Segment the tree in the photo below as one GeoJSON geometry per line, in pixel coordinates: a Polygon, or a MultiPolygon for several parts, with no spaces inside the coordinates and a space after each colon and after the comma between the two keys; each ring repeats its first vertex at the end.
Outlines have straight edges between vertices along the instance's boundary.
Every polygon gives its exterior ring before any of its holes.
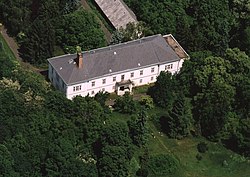
{"type": "Polygon", "coordinates": [[[20,54],[24,61],[27,61],[33,64],[40,64],[45,63],[46,59],[51,57],[53,56],[55,41],[56,43],[55,32],[55,28],[52,21],[48,15],[47,18],[44,14],[40,16],[32,23],[32,24],[28,30],[28,32],[26,36],[21,44],[20,49],[20,54]]]}
{"type": "Polygon", "coordinates": [[[19,176],[19,174],[15,172],[13,167],[14,165],[14,161],[12,157],[10,152],[9,152],[7,147],[5,145],[1,144],[0,145],[0,170],[1,176],[12,177],[10,176],[16,177],[14,176],[19,176]]]}
{"type": "Polygon", "coordinates": [[[152,33],[152,31],[148,28],[147,28],[145,23],[140,21],[141,22],[135,23],[129,23],[127,24],[125,29],[123,28],[119,29],[119,30],[121,33],[123,37],[122,40],[122,42],[125,42],[133,40],[139,39],[145,36],[153,34],[152,33]]]}
{"type": "Polygon", "coordinates": [[[148,166],[149,170],[149,174],[153,176],[164,176],[175,175],[179,173],[180,175],[180,169],[179,162],[173,155],[167,154],[159,154],[157,155],[152,155],[149,160],[148,166]]]}
{"type": "Polygon", "coordinates": [[[234,105],[233,106],[236,111],[240,114],[241,114],[243,119],[244,118],[249,117],[250,113],[250,105],[249,103],[250,97],[249,93],[250,89],[249,84],[250,86],[250,77],[249,73],[250,67],[250,58],[243,52],[236,48],[232,49],[227,50],[225,55],[225,59],[230,62],[230,63],[233,67],[230,68],[229,72],[232,77],[233,80],[231,84],[232,85],[236,88],[235,101],[234,105]]]}
{"type": "Polygon", "coordinates": [[[233,48],[233,47],[237,47],[244,51],[248,54],[250,54],[249,52],[249,48],[250,44],[249,45],[249,40],[250,14],[250,5],[248,0],[232,0],[230,3],[230,8],[233,14],[235,22],[235,24],[232,29],[230,35],[231,33],[230,47],[233,48]]]}
{"type": "Polygon", "coordinates": [[[145,110],[141,110],[141,112],[137,115],[132,117],[132,119],[128,122],[129,132],[131,138],[134,144],[140,147],[145,146],[147,142],[149,137],[149,127],[147,121],[147,117],[148,117],[145,110]]]}
{"type": "Polygon", "coordinates": [[[123,96],[119,97],[115,100],[114,109],[119,112],[126,114],[131,114],[136,112],[137,111],[137,107],[136,103],[133,99],[133,97],[129,94],[131,93],[126,92],[123,96]]]}
{"type": "Polygon", "coordinates": [[[177,87],[177,82],[176,84],[175,76],[172,76],[172,74],[168,72],[161,72],[159,76],[157,78],[157,82],[156,80],[155,85],[149,88],[148,93],[153,99],[155,104],[161,107],[169,109],[171,108],[175,97],[174,93],[177,87]]]}
{"type": "Polygon", "coordinates": [[[146,95],[148,96],[142,96],[139,102],[143,107],[147,109],[151,109],[155,107],[154,106],[153,100],[150,96],[146,95]]]}
{"type": "Polygon", "coordinates": [[[129,171],[129,162],[132,156],[131,147],[131,141],[128,134],[128,128],[126,124],[122,122],[114,122],[110,123],[107,123],[102,132],[100,139],[100,153],[98,161],[99,176],[115,176],[127,176],[129,171]]]}
{"type": "Polygon", "coordinates": [[[161,125],[164,131],[172,138],[181,138],[186,136],[189,135],[191,130],[193,126],[193,121],[191,109],[191,104],[189,99],[185,97],[183,93],[178,93],[177,96],[176,100],[174,101],[172,109],[170,110],[168,114],[168,115],[164,118],[168,120],[160,120],[162,121],[162,125],[161,125]],[[164,123],[165,121],[165,125],[164,123]]]}
{"type": "Polygon", "coordinates": [[[100,104],[103,108],[107,106],[106,105],[105,103],[109,95],[109,93],[107,92],[98,92],[97,95],[96,93],[94,98],[99,104],[100,102],[100,104]]]}
{"type": "Polygon", "coordinates": [[[31,14],[31,10],[30,7],[32,3],[32,0],[16,0],[10,1],[6,0],[2,0],[0,3],[0,17],[4,22],[4,23],[8,29],[8,31],[10,34],[15,36],[16,35],[20,32],[22,31],[26,31],[26,28],[29,26],[31,14]]]}
{"type": "Polygon", "coordinates": [[[194,19],[194,23],[192,24],[191,29],[195,35],[191,36],[190,42],[192,47],[191,50],[195,51],[204,50],[209,50],[221,55],[228,48],[229,38],[229,31],[231,30],[232,22],[232,17],[229,8],[229,1],[227,0],[217,1],[219,0],[212,0],[208,2],[204,0],[200,1],[198,0],[194,0],[190,2],[187,11],[189,16],[190,16],[194,19]]]}
{"type": "Polygon", "coordinates": [[[117,30],[112,33],[110,41],[110,45],[113,45],[118,44],[124,42],[124,40],[123,42],[124,37],[122,32],[118,30],[117,30]]]}
{"type": "Polygon", "coordinates": [[[192,99],[193,108],[192,111],[196,126],[199,132],[200,130],[204,136],[209,137],[215,137],[222,129],[227,120],[228,113],[232,110],[232,106],[234,102],[235,90],[234,86],[230,85],[233,83],[233,78],[230,72],[232,66],[229,61],[219,57],[213,57],[209,56],[211,57],[202,58],[191,61],[189,61],[189,68],[197,68],[194,70],[190,70],[186,69],[181,71],[178,77],[179,80],[182,77],[181,81],[184,81],[189,84],[188,89],[189,94],[192,99]],[[212,129],[208,127],[214,127],[212,129]]]}
{"type": "Polygon", "coordinates": [[[60,22],[60,24],[57,29],[56,31],[57,37],[57,43],[63,48],[66,53],[74,53],[75,51],[75,46],[79,46],[84,50],[88,50],[97,48],[105,46],[105,42],[104,35],[100,28],[100,25],[95,18],[95,16],[81,8],[76,11],[70,14],[64,15],[60,22]]]}
{"type": "Polygon", "coordinates": [[[104,127],[100,137],[101,139],[102,146],[108,145],[117,146],[122,146],[129,147],[131,142],[130,138],[129,137],[129,133],[128,135],[129,130],[127,124],[126,124],[122,122],[115,122],[111,123],[107,123],[105,127],[104,127]]]}
{"type": "Polygon", "coordinates": [[[120,146],[108,146],[110,145],[106,146],[102,149],[101,159],[100,157],[99,162],[99,176],[106,177],[107,177],[128,176],[129,166],[129,162],[126,158],[126,148],[124,148],[120,146]]]}

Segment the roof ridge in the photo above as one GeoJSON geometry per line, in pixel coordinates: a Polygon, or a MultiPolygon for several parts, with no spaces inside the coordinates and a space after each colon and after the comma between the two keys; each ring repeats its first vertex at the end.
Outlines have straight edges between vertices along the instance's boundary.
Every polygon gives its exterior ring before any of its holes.
{"type": "Polygon", "coordinates": [[[125,46],[129,44],[139,42],[137,41],[145,40],[151,38],[155,38],[159,36],[163,37],[162,36],[161,34],[156,34],[154,35],[145,37],[139,38],[141,39],[136,39],[134,40],[121,43],[107,46],[95,49],[90,50],[88,51],[84,51],[83,54],[94,52],[99,51],[97,50],[102,50],[110,48],[111,51],[113,46],[114,47],[125,46]]]}

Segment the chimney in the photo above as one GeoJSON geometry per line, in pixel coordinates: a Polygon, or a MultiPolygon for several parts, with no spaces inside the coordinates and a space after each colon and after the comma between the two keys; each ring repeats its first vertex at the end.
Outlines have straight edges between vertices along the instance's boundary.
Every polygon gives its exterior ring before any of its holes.
{"type": "Polygon", "coordinates": [[[77,49],[77,57],[76,61],[78,68],[83,68],[83,57],[81,49],[82,48],[78,46],[76,47],[77,49]]]}

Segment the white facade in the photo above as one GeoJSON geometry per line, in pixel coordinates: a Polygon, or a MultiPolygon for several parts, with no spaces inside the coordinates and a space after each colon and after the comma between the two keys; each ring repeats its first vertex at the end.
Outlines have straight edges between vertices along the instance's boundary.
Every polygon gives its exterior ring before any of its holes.
{"type": "Polygon", "coordinates": [[[161,71],[168,71],[173,74],[179,71],[182,66],[184,60],[182,58],[178,61],[171,62],[158,65],[145,66],[140,68],[138,63],[138,68],[120,72],[118,73],[114,73],[110,72],[110,74],[106,75],[86,81],[69,85],[66,85],[64,81],[61,78],[53,67],[49,63],[49,78],[54,86],[65,94],[68,99],[72,99],[74,97],[78,95],[85,96],[90,95],[88,96],[93,96],[100,91],[103,91],[111,93],[116,91],[116,84],[122,81],[129,80],[133,82],[134,86],[139,86],[149,84],[155,82],[157,77],[161,71]]]}

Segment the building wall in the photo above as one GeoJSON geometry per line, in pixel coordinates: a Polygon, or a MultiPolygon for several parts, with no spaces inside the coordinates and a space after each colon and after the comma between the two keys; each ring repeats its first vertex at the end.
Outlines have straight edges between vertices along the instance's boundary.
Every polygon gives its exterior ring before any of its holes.
{"type": "Polygon", "coordinates": [[[49,68],[48,75],[51,82],[54,87],[59,90],[66,94],[66,85],[59,75],[57,73],[55,69],[53,69],[53,68],[49,63],[49,68]]]}
{"type": "MultiPolygon", "coordinates": [[[[156,81],[157,76],[159,75],[161,71],[168,71],[174,74],[174,73],[179,71],[180,67],[182,66],[183,60],[178,61],[159,65],[155,65],[137,69],[133,70],[126,71],[122,73],[111,74],[108,76],[106,76],[81,83],[69,86],[68,85],[66,89],[62,88],[60,90],[64,92],[66,94],[67,98],[71,99],[77,95],[86,96],[89,94],[89,96],[93,96],[100,91],[105,91],[111,93],[115,91],[115,86],[116,82],[121,82],[122,75],[124,75],[124,80],[128,80],[129,79],[134,82],[135,86],[139,86],[152,83],[156,81]],[[135,73],[133,77],[131,77],[131,73],[135,73]],[[114,82],[113,80],[114,76],[116,78],[114,82]],[[141,71],[143,71],[143,73],[141,76],[141,71]],[[94,84],[92,87],[92,82],[94,82],[94,84]],[[105,79],[105,82],[102,80],[105,79]]],[[[57,84],[58,86],[58,82],[52,82],[56,88],[55,84],[57,84]]],[[[57,78],[56,77],[56,74],[53,74],[53,78],[57,78]]],[[[59,84],[60,86],[60,82],[59,80],[59,84]]]]}

